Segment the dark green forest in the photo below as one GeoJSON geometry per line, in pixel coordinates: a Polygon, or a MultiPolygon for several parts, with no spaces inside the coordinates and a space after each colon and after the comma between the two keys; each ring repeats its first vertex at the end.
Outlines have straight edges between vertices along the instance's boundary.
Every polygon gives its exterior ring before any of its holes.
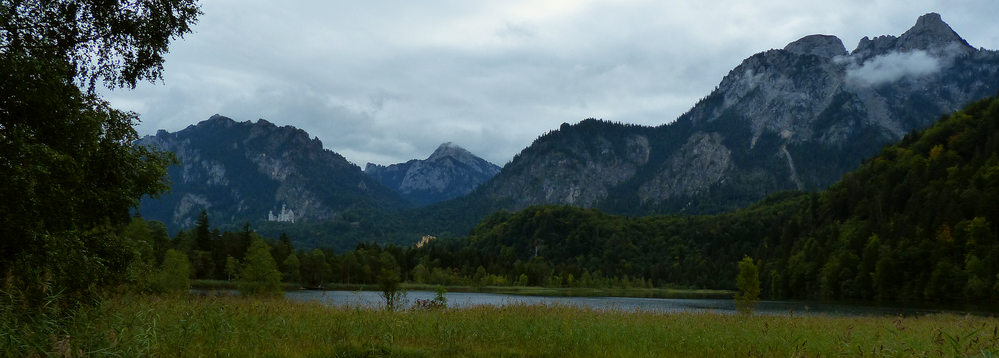
{"type": "Polygon", "coordinates": [[[979,302],[996,298],[999,251],[995,234],[999,210],[999,99],[992,98],[976,102],[925,130],[906,136],[900,143],[884,148],[880,154],[819,195],[814,209],[788,218],[780,236],[765,236],[751,254],[763,262],[763,280],[774,297],[814,297],[892,300],[974,301],[979,302]]]}

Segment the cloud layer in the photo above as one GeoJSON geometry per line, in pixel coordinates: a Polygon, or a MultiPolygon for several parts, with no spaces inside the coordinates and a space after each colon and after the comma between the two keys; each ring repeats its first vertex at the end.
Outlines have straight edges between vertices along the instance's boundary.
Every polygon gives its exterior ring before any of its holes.
{"type": "MultiPolygon", "coordinates": [[[[566,0],[482,2],[454,1],[322,1],[206,0],[196,32],[171,45],[163,84],[142,84],[134,91],[116,90],[105,95],[114,105],[141,114],[140,134],[152,134],[158,129],[175,131],[219,113],[241,121],[264,118],[278,125],[294,125],[321,139],[326,146],[362,166],[367,162],[389,164],[428,156],[441,142],[453,142],[501,166],[543,132],[590,117],[649,125],[668,123],[710,92],[729,70],[754,53],[783,46],[803,36],[816,33],[835,34],[849,44],[865,36],[903,33],[925,12],[938,11],[953,28],[975,46],[999,49],[999,25],[991,17],[999,8],[994,0],[951,2],[927,0],[903,1],[776,1],[749,3],[742,1],[570,1],[566,0]]],[[[933,71],[932,57],[912,52],[867,63],[856,70],[855,77],[875,82],[933,71]]]]}
{"type": "Polygon", "coordinates": [[[860,67],[849,68],[846,72],[847,81],[851,82],[874,86],[897,81],[903,79],[914,79],[938,72],[942,67],[942,60],[922,50],[915,50],[910,52],[894,52],[872,58],[865,62],[860,67]]]}

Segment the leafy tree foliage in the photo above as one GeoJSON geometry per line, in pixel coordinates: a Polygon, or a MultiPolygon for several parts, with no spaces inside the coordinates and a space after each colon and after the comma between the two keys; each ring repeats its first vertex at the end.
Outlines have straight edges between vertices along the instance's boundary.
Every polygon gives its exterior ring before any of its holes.
{"type": "Polygon", "coordinates": [[[739,271],[736,281],[736,285],[739,292],[736,295],[737,310],[743,313],[751,313],[757,301],[759,300],[761,291],[759,276],[759,271],[752,258],[746,256],[738,263],[739,271]]]}
{"type": "Polygon", "coordinates": [[[235,278],[238,278],[241,270],[240,268],[240,264],[238,260],[231,256],[227,256],[225,268],[226,274],[227,275],[226,279],[230,281],[235,278]]]}
{"type": "Polygon", "coordinates": [[[189,277],[191,273],[190,264],[187,256],[180,252],[172,249],[168,249],[165,254],[163,264],[155,279],[153,287],[155,292],[171,294],[175,294],[186,293],[190,287],[189,277]]]}
{"type": "Polygon", "coordinates": [[[249,296],[268,295],[278,295],[282,292],[281,285],[281,273],[277,270],[277,265],[270,253],[270,247],[262,240],[257,240],[253,241],[245,256],[243,269],[240,275],[240,280],[239,289],[241,294],[249,296]]]}
{"type": "Polygon", "coordinates": [[[301,283],[301,276],[300,271],[301,263],[297,256],[292,253],[283,261],[282,266],[282,276],[284,282],[288,282],[301,283]]]}
{"type": "Polygon", "coordinates": [[[58,293],[72,306],[105,287],[122,281],[133,256],[123,238],[115,234],[117,228],[129,222],[129,212],[143,195],[161,193],[167,186],[164,177],[170,156],[130,145],[138,136],[132,127],[138,116],[113,109],[95,94],[95,83],[102,82],[110,87],[134,86],[137,81],[159,79],[169,41],[188,32],[200,11],[192,0],[171,0],[132,2],[112,1],[2,1],[0,16],[0,175],[4,180],[0,188],[0,253],[0,270],[27,301],[41,303],[43,298],[58,293]],[[78,85],[88,85],[88,91],[81,91],[78,85]]]}
{"type": "Polygon", "coordinates": [[[301,265],[302,283],[309,287],[322,287],[332,277],[332,269],[327,260],[326,254],[321,249],[315,249],[304,256],[301,265]]]}
{"type": "Polygon", "coordinates": [[[4,0],[0,31],[0,47],[5,55],[11,55],[23,61],[34,59],[53,59],[69,65],[68,72],[93,88],[98,80],[111,87],[134,87],[138,81],[158,79],[162,76],[164,56],[167,52],[170,41],[190,32],[200,12],[194,0],[126,1],[81,1],[67,0],[45,1],[24,1],[4,0]]]}
{"type": "Polygon", "coordinates": [[[403,293],[399,286],[401,281],[398,272],[387,268],[382,268],[378,276],[378,286],[382,296],[385,301],[385,306],[387,310],[392,311],[401,304],[401,300],[403,293]]]}
{"type": "Polygon", "coordinates": [[[769,282],[787,297],[809,297],[980,302],[999,298],[996,276],[999,271],[999,248],[994,226],[999,220],[999,181],[994,180],[999,169],[999,99],[991,98],[974,103],[923,131],[908,135],[898,144],[884,148],[879,156],[869,160],[818,197],[814,219],[794,218],[799,224],[796,235],[765,240],[758,254],[765,271],[785,272],[769,282]]]}

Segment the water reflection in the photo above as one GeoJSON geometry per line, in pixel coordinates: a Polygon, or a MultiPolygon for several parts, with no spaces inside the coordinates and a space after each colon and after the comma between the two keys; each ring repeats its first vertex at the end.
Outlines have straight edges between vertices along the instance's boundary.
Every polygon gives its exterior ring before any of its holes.
{"type": "MultiPolygon", "coordinates": [[[[640,311],[645,312],[713,312],[729,314],[735,312],[734,300],[727,299],[669,299],[647,298],[605,297],[552,297],[481,293],[447,292],[448,307],[458,308],[482,305],[491,305],[498,306],[515,304],[538,305],[559,305],[606,310],[640,311]]],[[[755,312],[762,314],[813,315],[817,314],[843,316],[876,315],[917,315],[942,312],[967,313],[967,311],[937,309],[916,307],[882,306],[857,305],[815,302],[785,301],[761,301],[757,306],[755,312]]],[[[384,302],[378,292],[362,291],[298,291],[285,294],[288,299],[298,301],[316,301],[333,306],[341,306],[375,308],[382,307],[384,302]]],[[[408,307],[416,300],[431,300],[436,293],[428,291],[409,291],[404,306],[408,307]]]]}

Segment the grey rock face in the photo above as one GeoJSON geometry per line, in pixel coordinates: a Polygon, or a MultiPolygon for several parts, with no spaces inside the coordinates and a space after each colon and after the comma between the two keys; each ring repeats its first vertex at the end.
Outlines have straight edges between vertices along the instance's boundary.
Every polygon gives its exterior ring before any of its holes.
{"type": "Polygon", "coordinates": [[[427,205],[468,194],[482,183],[490,179],[500,171],[499,167],[474,155],[461,147],[449,142],[441,145],[426,160],[413,160],[403,163],[384,166],[368,163],[364,172],[401,194],[416,205],[427,205]]]}
{"type": "Polygon", "coordinates": [[[840,39],[836,36],[824,35],[809,35],[787,45],[784,50],[795,54],[804,55],[810,54],[822,57],[831,58],[838,56],[843,56],[848,54],[845,47],[840,39]]]}
{"type": "Polygon", "coordinates": [[[721,134],[697,132],[693,134],[681,148],[673,154],[669,160],[656,176],[642,185],[638,190],[638,196],[642,203],[656,202],[676,196],[692,196],[718,182],[722,180],[732,163],[731,150],[725,147],[721,134]]]}
{"type": "Polygon", "coordinates": [[[967,50],[973,50],[969,44],[962,38],[948,25],[944,22],[939,14],[935,13],[928,13],[919,18],[914,26],[899,37],[896,45],[898,51],[909,51],[919,49],[926,50],[941,46],[946,46],[951,44],[955,44],[967,50]]]}
{"type": "Polygon", "coordinates": [[[639,126],[624,126],[597,120],[589,119],[573,126],[564,123],[561,129],[541,137],[530,147],[521,152],[496,178],[483,186],[483,191],[492,200],[509,202],[511,208],[517,209],[536,204],[566,204],[587,207],[594,206],[609,195],[611,189],[634,177],[638,170],[649,162],[652,145],[648,135],[639,126]]]}
{"type": "Polygon", "coordinates": [[[920,17],[914,26],[899,37],[888,35],[880,36],[873,39],[866,37],[862,38],[857,47],[851,54],[857,61],[861,63],[874,57],[894,53],[905,53],[919,50],[931,52],[937,55],[947,52],[953,55],[965,55],[975,50],[948,25],[944,22],[939,14],[930,13],[920,17]]]}

